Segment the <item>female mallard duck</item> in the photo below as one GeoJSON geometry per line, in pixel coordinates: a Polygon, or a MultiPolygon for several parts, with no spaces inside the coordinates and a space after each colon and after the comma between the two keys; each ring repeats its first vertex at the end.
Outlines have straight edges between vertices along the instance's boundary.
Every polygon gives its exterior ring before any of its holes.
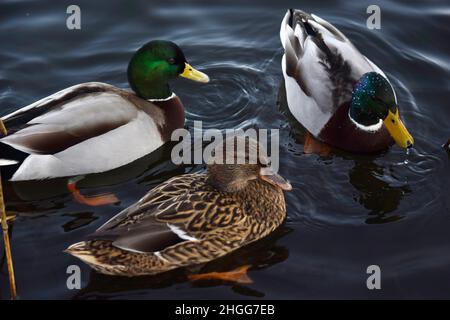
{"type": "Polygon", "coordinates": [[[294,117],[315,137],[324,142],[347,151],[369,153],[385,149],[395,141],[399,146],[406,148],[413,145],[414,141],[400,119],[396,97],[393,87],[382,70],[358,51],[352,43],[335,27],[326,21],[314,15],[310,15],[302,11],[290,9],[286,14],[281,25],[280,36],[285,52],[282,61],[282,66],[285,83],[288,106],[294,117]]]}
{"type": "MultiPolygon", "coordinates": [[[[66,251],[80,259],[99,272],[111,275],[133,276],[158,274],[175,268],[195,266],[218,258],[268,235],[282,223],[286,214],[283,190],[291,190],[290,184],[263,163],[267,164],[267,158],[260,156],[258,164],[209,164],[207,173],[186,174],[172,178],[153,189],[135,204],[118,214],[101,227],[85,241],[71,245],[66,251]]],[[[258,148],[254,140],[250,140],[250,153],[258,148]]],[[[238,153],[233,151],[235,163],[241,163],[236,160],[238,153]]],[[[223,150],[224,144],[219,144],[216,150],[223,150]]]]}
{"type": "Polygon", "coordinates": [[[181,49],[170,41],[151,41],[139,49],[133,56],[128,66],[128,79],[133,92],[125,90],[103,83],[92,82],[75,85],[36,102],[4,117],[3,121],[11,133],[0,140],[0,158],[5,158],[15,150],[22,151],[23,162],[14,174],[12,180],[31,180],[70,176],[107,171],[127,164],[152,152],[169,140],[173,130],[184,127],[184,109],[180,100],[170,89],[168,81],[179,76],[205,83],[209,81],[208,76],[196,70],[188,64],[181,49]]]}

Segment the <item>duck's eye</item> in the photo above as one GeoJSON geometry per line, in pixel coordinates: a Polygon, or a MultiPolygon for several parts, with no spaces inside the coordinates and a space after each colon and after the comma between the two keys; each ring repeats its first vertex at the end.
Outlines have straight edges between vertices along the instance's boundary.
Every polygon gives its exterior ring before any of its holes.
{"type": "Polygon", "coordinates": [[[175,64],[176,62],[175,58],[170,58],[166,60],[169,62],[167,63],[171,64],[175,64]]]}

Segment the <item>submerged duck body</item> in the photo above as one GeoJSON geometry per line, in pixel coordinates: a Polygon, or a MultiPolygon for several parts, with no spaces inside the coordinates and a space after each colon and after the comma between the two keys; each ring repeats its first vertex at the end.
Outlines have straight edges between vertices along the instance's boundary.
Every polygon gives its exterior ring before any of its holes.
{"type": "Polygon", "coordinates": [[[288,107],[295,118],[316,138],[331,145],[347,151],[367,153],[380,151],[387,148],[395,142],[405,148],[412,145],[414,141],[399,118],[397,99],[393,87],[382,70],[366,57],[360,53],[344,34],[331,24],[317,16],[308,14],[300,10],[291,10],[286,13],[281,25],[280,36],[285,52],[282,61],[288,107]]]}
{"type": "Polygon", "coordinates": [[[276,229],[285,220],[286,212],[283,189],[289,190],[291,185],[274,173],[262,177],[260,173],[268,168],[262,168],[258,165],[213,165],[208,165],[208,174],[187,174],[172,178],[151,191],[134,205],[120,213],[101,227],[85,241],[70,246],[66,251],[80,259],[99,272],[111,275],[134,276],[156,274],[177,268],[193,266],[209,262],[266,236],[276,229]]]}
{"type": "Polygon", "coordinates": [[[10,134],[0,140],[0,158],[5,158],[15,150],[19,150],[23,161],[12,177],[12,181],[43,179],[109,171],[132,162],[152,152],[169,140],[173,131],[184,126],[185,117],[183,103],[169,88],[167,81],[179,75],[201,82],[208,82],[207,76],[188,65],[181,50],[174,44],[166,41],[152,41],[138,50],[131,60],[128,70],[129,81],[133,91],[124,90],[104,83],[93,82],[76,85],[61,91],[25,107],[2,118],[10,134]]]}

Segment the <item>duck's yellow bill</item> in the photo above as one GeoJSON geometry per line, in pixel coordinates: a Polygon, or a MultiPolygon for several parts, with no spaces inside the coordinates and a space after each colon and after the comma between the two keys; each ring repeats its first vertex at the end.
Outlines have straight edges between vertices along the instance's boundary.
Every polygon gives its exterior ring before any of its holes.
{"type": "Polygon", "coordinates": [[[385,118],[384,123],[388,131],[394,140],[399,146],[403,148],[407,148],[413,146],[414,142],[413,138],[404,125],[399,116],[398,108],[395,114],[389,111],[388,116],[385,118]]]}
{"type": "Polygon", "coordinates": [[[210,79],[209,78],[206,74],[195,69],[190,65],[187,63],[185,63],[185,67],[183,73],[182,73],[179,75],[183,77],[194,81],[205,83],[208,83],[210,79]]]}

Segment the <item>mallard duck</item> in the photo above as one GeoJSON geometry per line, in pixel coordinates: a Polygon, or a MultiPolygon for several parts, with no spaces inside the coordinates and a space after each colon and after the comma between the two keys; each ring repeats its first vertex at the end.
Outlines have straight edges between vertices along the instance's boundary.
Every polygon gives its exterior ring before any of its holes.
{"type": "Polygon", "coordinates": [[[394,89],[384,72],[358,50],[342,32],[328,22],[315,15],[310,15],[300,10],[289,9],[281,24],[280,37],[285,53],[282,59],[282,68],[284,77],[288,107],[293,115],[315,138],[332,146],[351,152],[371,153],[386,149],[395,141],[400,147],[405,148],[413,145],[414,141],[399,117],[399,110],[394,89]]]}
{"type": "MultiPolygon", "coordinates": [[[[264,156],[259,158],[258,164],[220,164],[213,162],[207,166],[207,173],[184,174],[170,179],[153,189],[135,204],[121,212],[98,229],[84,241],[71,245],[66,251],[89,265],[98,272],[110,275],[132,276],[153,275],[177,268],[197,266],[221,257],[268,235],[282,223],[286,215],[285,203],[283,190],[291,190],[290,184],[267,166],[268,159],[264,156]]],[[[219,144],[215,150],[223,150],[224,144],[219,144]]],[[[254,150],[255,143],[251,142],[248,150],[254,150]]]]}
{"type": "Polygon", "coordinates": [[[128,81],[133,91],[124,90],[108,84],[95,82],[78,84],[56,93],[7,115],[2,118],[11,134],[0,140],[0,158],[8,160],[7,156],[18,150],[23,161],[12,177],[12,181],[43,179],[103,172],[125,165],[152,152],[169,140],[173,131],[184,126],[184,108],[180,100],[171,90],[168,81],[179,76],[203,83],[209,82],[208,76],[189,65],[181,49],[173,42],[157,40],[143,45],[132,57],[128,67],[128,81]]]}

